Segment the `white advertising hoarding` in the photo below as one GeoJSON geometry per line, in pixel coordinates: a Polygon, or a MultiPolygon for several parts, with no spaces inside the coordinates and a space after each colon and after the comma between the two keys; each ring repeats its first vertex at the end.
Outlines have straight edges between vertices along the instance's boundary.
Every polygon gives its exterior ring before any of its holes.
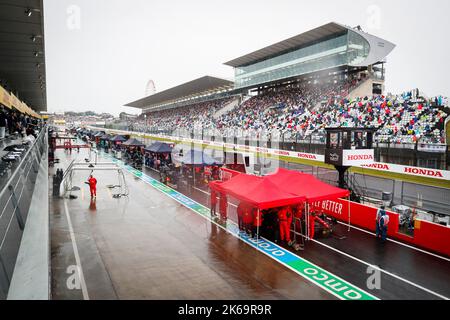
{"type": "Polygon", "coordinates": [[[357,166],[368,165],[373,164],[375,159],[374,156],[374,150],[372,149],[368,150],[366,149],[364,150],[343,150],[343,154],[342,165],[345,166],[357,166]]]}

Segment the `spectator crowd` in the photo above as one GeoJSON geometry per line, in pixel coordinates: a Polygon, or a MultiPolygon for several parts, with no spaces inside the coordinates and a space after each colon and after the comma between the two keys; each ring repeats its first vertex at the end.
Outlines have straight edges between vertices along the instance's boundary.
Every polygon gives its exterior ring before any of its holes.
{"type": "Polygon", "coordinates": [[[0,105],[0,140],[12,135],[17,134],[22,134],[28,136],[34,136],[36,127],[38,126],[39,120],[17,111],[12,109],[8,109],[0,105]]]}
{"type": "Polygon", "coordinates": [[[273,137],[277,135],[285,135],[299,139],[323,135],[325,127],[363,127],[376,129],[376,141],[395,143],[413,143],[419,140],[426,143],[445,143],[445,121],[448,115],[448,99],[441,97],[425,98],[417,89],[398,95],[382,96],[378,95],[349,99],[347,94],[359,85],[361,80],[355,79],[348,79],[338,82],[334,81],[323,83],[316,81],[273,89],[246,99],[238,106],[219,116],[215,115],[234,98],[205,102],[177,108],[148,113],[144,119],[142,117],[131,125],[131,130],[153,132],[179,129],[194,130],[212,130],[224,136],[249,135],[257,136],[268,133],[273,137]]]}

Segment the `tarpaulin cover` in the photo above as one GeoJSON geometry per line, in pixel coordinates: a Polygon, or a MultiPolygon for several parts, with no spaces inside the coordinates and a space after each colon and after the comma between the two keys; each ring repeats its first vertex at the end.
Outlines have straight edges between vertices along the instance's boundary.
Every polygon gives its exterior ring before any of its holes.
{"type": "Polygon", "coordinates": [[[213,182],[210,183],[210,187],[218,192],[227,194],[232,196],[239,200],[247,203],[262,210],[272,208],[298,204],[304,202],[305,198],[292,193],[281,190],[278,186],[263,177],[259,177],[245,174],[240,174],[223,183],[213,182]]]}
{"type": "Polygon", "coordinates": [[[171,153],[173,148],[169,145],[165,143],[159,142],[155,142],[155,143],[145,148],[144,150],[148,152],[159,153],[171,153]]]}
{"type": "Polygon", "coordinates": [[[347,190],[335,187],[321,181],[312,175],[280,168],[276,173],[264,177],[276,185],[282,190],[291,192],[305,197],[309,203],[324,200],[331,200],[349,196],[349,191],[347,190]]]}
{"type": "Polygon", "coordinates": [[[222,164],[221,162],[213,158],[201,151],[195,150],[190,150],[189,152],[184,155],[180,161],[181,162],[186,165],[218,165],[222,164]]]}
{"type": "Polygon", "coordinates": [[[143,143],[136,139],[132,138],[128,140],[121,145],[132,147],[146,146],[143,143]]]}

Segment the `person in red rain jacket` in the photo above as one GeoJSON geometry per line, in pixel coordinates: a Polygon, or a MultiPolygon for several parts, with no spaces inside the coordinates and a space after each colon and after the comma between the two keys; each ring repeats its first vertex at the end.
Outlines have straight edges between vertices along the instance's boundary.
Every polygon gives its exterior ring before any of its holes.
{"type": "Polygon", "coordinates": [[[291,240],[290,231],[292,224],[293,219],[293,215],[294,211],[292,206],[291,208],[290,206],[286,208],[287,212],[287,228],[285,232],[286,232],[286,242],[287,240],[289,247],[292,243],[291,240]]]}
{"type": "Polygon", "coordinates": [[[96,188],[97,182],[96,178],[93,177],[93,175],[90,175],[88,182],[90,189],[91,197],[96,197],[96,188]]]}
{"type": "Polygon", "coordinates": [[[243,216],[242,218],[244,231],[251,234],[253,219],[252,209],[253,210],[250,206],[245,206],[243,212],[243,216]]]}
{"type": "Polygon", "coordinates": [[[260,233],[262,225],[263,217],[262,211],[256,208],[253,211],[253,219],[252,234],[252,238],[253,238],[259,233],[260,233]]]}
{"type": "Polygon", "coordinates": [[[237,210],[238,226],[240,231],[245,231],[245,230],[243,222],[243,218],[244,212],[246,205],[244,202],[242,202],[238,205],[237,210]]]}
{"type": "Polygon", "coordinates": [[[221,193],[220,196],[220,204],[219,202],[220,215],[223,222],[225,222],[227,219],[227,212],[228,202],[226,194],[221,193]]]}
{"type": "Polygon", "coordinates": [[[295,219],[295,228],[296,232],[300,232],[301,228],[300,224],[303,217],[303,207],[302,205],[298,205],[293,207],[293,215],[295,219]]]}
{"type": "Polygon", "coordinates": [[[211,189],[211,216],[215,215],[216,213],[217,199],[217,195],[215,190],[211,189]]]}
{"type": "Polygon", "coordinates": [[[290,242],[290,232],[288,222],[288,208],[286,207],[282,207],[278,212],[279,227],[280,233],[280,241],[283,242],[290,242]]]}
{"type": "Polygon", "coordinates": [[[309,237],[310,239],[314,239],[315,227],[315,213],[311,213],[309,217],[309,237]]]}

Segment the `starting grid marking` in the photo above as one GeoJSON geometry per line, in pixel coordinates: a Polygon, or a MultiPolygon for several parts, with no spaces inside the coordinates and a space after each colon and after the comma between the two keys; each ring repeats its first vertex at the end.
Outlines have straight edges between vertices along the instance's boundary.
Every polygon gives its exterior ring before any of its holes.
{"type": "Polygon", "coordinates": [[[109,155],[104,155],[106,156],[133,175],[181,204],[191,210],[215,224],[237,238],[291,270],[329,293],[342,300],[379,300],[377,297],[355,286],[335,275],[312,263],[263,238],[251,238],[246,234],[241,232],[235,223],[227,221],[226,226],[224,226],[211,219],[209,209],[177,191],[135,169],[121,161],[116,159],[109,155]]]}

